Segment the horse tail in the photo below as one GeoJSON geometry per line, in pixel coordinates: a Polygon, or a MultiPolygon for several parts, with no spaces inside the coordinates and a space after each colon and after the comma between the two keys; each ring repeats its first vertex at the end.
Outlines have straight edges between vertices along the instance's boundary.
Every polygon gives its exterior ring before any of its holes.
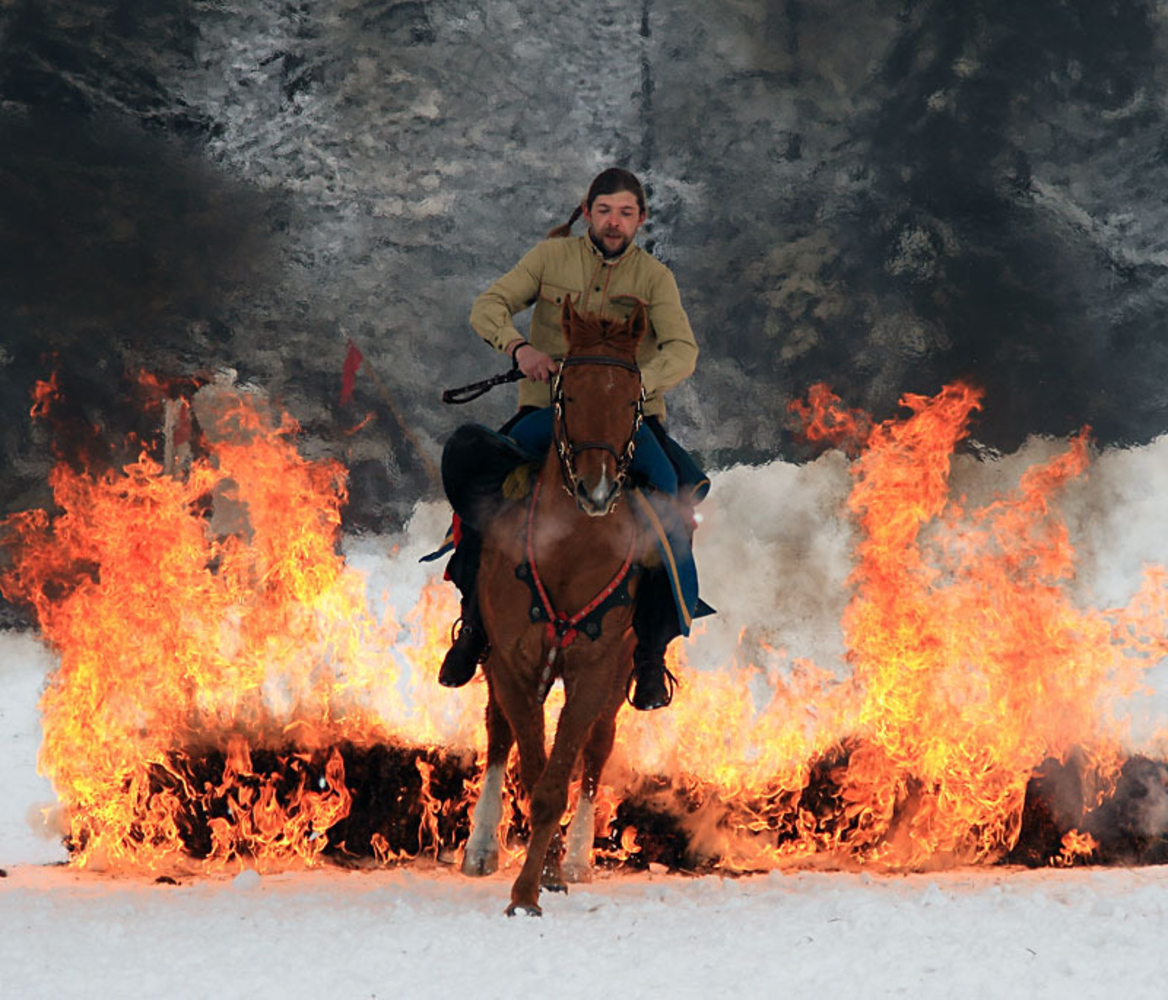
{"type": "Polygon", "coordinates": [[[548,231],[547,238],[559,238],[571,236],[571,228],[575,221],[579,218],[582,213],[582,206],[576,205],[567,222],[548,231]]]}

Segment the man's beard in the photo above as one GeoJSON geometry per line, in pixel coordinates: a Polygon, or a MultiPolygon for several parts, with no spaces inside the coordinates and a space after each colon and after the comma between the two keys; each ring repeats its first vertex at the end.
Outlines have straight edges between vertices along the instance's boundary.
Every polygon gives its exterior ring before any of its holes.
{"type": "Polygon", "coordinates": [[[589,236],[593,243],[605,258],[612,258],[620,256],[627,248],[631,241],[621,237],[622,241],[619,247],[614,250],[610,250],[598,235],[593,227],[589,227],[589,236]]]}

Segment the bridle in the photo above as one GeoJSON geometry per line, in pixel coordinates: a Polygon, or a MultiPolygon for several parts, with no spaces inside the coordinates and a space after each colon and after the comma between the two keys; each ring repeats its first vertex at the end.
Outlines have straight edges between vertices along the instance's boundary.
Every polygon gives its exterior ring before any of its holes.
{"type": "Polygon", "coordinates": [[[605,365],[623,368],[641,377],[640,368],[633,362],[605,355],[582,355],[566,357],[562,360],[554,378],[552,386],[552,403],[555,417],[553,435],[561,467],[563,486],[576,500],[579,480],[575,467],[575,457],[585,450],[602,450],[611,453],[616,461],[613,496],[619,494],[632,462],[635,449],[635,438],[642,424],[645,393],[643,382],[635,405],[635,416],[631,432],[623,448],[618,451],[606,442],[594,441],[572,442],[566,424],[562,378],[564,369],[575,366],[594,365],[605,365]]]}

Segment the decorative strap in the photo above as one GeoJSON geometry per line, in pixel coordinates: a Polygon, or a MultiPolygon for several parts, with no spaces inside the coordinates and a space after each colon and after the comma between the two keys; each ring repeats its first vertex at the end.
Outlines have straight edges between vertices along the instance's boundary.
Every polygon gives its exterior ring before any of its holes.
{"type": "Polygon", "coordinates": [[[545,634],[550,647],[548,657],[541,677],[540,700],[544,700],[554,678],[552,670],[558,651],[572,645],[581,630],[593,642],[601,635],[601,620],[611,607],[630,604],[632,599],[628,589],[631,577],[641,569],[634,559],[636,536],[634,531],[627,554],[620,568],[607,585],[580,610],[571,615],[556,611],[537,568],[533,543],[536,506],[542,483],[542,475],[537,479],[533,489],[528,518],[526,544],[526,561],[517,567],[515,575],[530,586],[533,592],[533,600],[530,612],[531,622],[546,621],[545,634]]]}

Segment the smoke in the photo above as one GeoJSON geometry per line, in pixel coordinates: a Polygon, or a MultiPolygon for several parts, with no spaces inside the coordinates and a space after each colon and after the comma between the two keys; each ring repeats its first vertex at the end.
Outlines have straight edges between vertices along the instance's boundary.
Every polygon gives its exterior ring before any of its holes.
{"type": "Polygon", "coordinates": [[[1135,832],[1141,836],[1149,838],[1162,836],[1168,829],[1168,789],[1165,782],[1168,775],[1163,765],[1156,765],[1149,772],[1133,779],[1133,783],[1136,787],[1129,804],[1129,815],[1135,832]]]}
{"type": "Polygon", "coordinates": [[[834,451],[805,466],[777,462],[762,466],[739,466],[713,475],[710,498],[699,509],[703,519],[695,536],[695,553],[704,597],[719,612],[690,643],[688,661],[700,669],[714,669],[740,656],[762,666],[780,669],[794,658],[806,658],[838,674],[846,669],[840,619],[848,598],[847,584],[854,534],[844,506],[850,486],[846,460],[834,451]]]}
{"type": "MultiPolygon", "coordinates": [[[[836,451],[805,464],[740,465],[714,473],[709,498],[697,509],[702,518],[693,543],[703,596],[719,614],[699,621],[685,645],[686,671],[715,671],[752,662],[766,674],[785,675],[805,659],[841,678],[850,673],[840,621],[851,595],[848,579],[858,536],[845,507],[851,483],[848,461],[836,451]]],[[[1168,539],[1159,498],[1168,487],[1168,435],[1144,446],[1099,452],[1084,476],[1071,482],[1055,500],[1077,554],[1077,573],[1067,584],[1074,604],[1102,609],[1124,605],[1138,592],[1146,566],[1168,565],[1168,539]]],[[[441,571],[417,558],[440,543],[449,519],[444,504],[420,504],[403,534],[389,541],[366,538],[349,542],[350,554],[369,575],[371,594],[382,594],[398,611],[413,606],[424,580],[441,571]]],[[[969,453],[954,456],[950,482],[952,499],[976,507],[1015,489],[1024,471],[1065,449],[1066,441],[1032,436],[1018,452],[1005,456],[969,453]]],[[[1147,688],[1116,704],[1116,714],[1130,720],[1130,748],[1152,751],[1168,719],[1168,664],[1165,660],[1146,673],[1147,688]]]]}

